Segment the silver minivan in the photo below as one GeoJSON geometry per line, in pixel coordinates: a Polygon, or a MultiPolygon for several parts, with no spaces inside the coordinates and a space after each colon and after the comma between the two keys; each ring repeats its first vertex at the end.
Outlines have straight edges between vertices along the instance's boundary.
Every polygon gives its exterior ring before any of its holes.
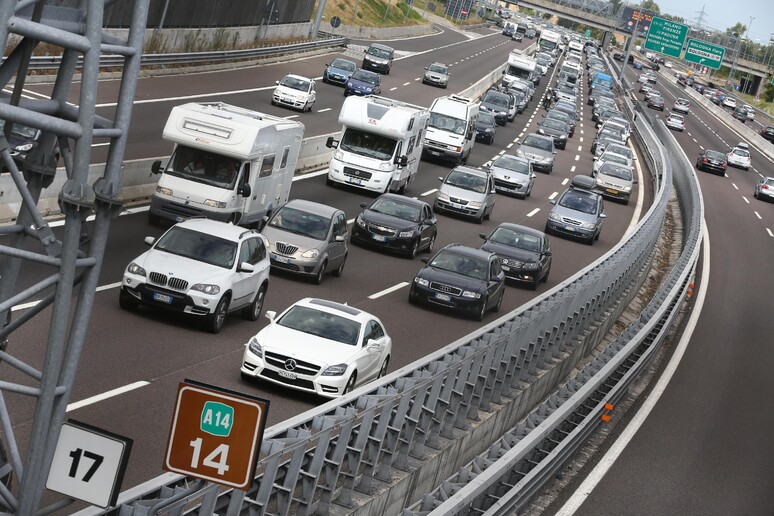
{"type": "Polygon", "coordinates": [[[268,220],[261,233],[269,240],[270,261],[272,269],[286,271],[308,277],[316,284],[320,284],[325,273],[330,272],[337,277],[342,275],[348,252],[348,245],[347,241],[348,231],[345,213],[339,209],[310,201],[296,199],[288,202],[275,212],[268,220]]]}
{"type": "Polygon", "coordinates": [[[495,203],[495,185],[493,176],[486,171],[464,165],[460,165],[452,169],[446,178],[438,177],[443,182],[437,193],[433,211],[454,213],[475,219],[478,223],[482,223],[484,219],[490,219],[495,203]]]}

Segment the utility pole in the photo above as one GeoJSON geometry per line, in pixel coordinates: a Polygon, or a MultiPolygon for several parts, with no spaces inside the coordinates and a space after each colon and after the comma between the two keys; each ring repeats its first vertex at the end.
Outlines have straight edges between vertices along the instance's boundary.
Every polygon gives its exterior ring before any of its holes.
{"type": "Polygon", "coordinates": [[[320,0],[320,2],[310,34],[311,39],[316,39],[319,29],[326,3],[327,0],[320,0]]]}
{"type": "Polygon", "coordinates": [[[728,80],[730,83],[730,87],[735,90],[734,83],[734,79],[735,69],[738,64],[739,54],[740,47],[743,34],[748,33],[751,25],[755,18],[751,16],[748,26],[745,29],[741,34],[738,34],[737,38],[736,47],[733,60],[732,61],[732,65],[729,72],[729,76],[728,80]]]}

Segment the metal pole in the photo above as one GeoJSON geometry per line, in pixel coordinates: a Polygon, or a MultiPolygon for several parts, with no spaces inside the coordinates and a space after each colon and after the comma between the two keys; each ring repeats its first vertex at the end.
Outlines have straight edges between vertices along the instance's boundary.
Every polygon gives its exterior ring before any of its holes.
{"type": "Polygon", "coordinates": [[[353,11],[352,19],[355,20],[357,15],[357,11],[359,4],[359,0],[356,0],[355,3],[353,11]]]}
{"type": "Polygon", "coordinates": [[[327,0],[320,0],[320,2],[311,31],[310,36],[313,39],[317,38],[317,36],[323,13],[327,0]]]}
{"type": "Polygon", "coordinates": [[[633,11],[636,15],[635,24],[633,28],[632,34],[629,39],[625,52],[624,59],[618,78],[619,82],[623,82],[623,77],[626,65],[628,64],[628,59],[631,52],[632,43],[636,37],[637,31],[639,24],[639,20],[642,14],[642,11],[633,11]]]}

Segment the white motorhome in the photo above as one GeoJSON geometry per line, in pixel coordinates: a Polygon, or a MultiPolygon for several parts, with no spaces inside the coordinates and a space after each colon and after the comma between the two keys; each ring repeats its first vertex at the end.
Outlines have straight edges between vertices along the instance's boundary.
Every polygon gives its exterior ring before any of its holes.
{"type": "Polygon", "coordinates": [[[352,96],[345,99],[338,120],[343,127],[340,141],[329,136],[326,146],[337,149],[331,160],[327,178],[328,185],[336,183],[354,186],[376,192],[403,192],[408,184],[416,177],[424,143],[426,126],[429,118],[429,109],[378,96],[352,96]]]}
{"type": "Polygon", "coordinates": [[[541,33],[538,43],[538,50],[550,53],[555,56],[558,50],[558,46],[561,41],[561,36],[558,32],[547,29],[544,29],[541,33]]]}
{"type": "Polygon", "coordinates": [[[161,174],[151,201],[149,220],[153,225],[164,219],[175,222],[194,216],[201,216],[220,221],[227,221],[246,226],[258,226],[273,209],[287,201],[305,128],[301,123],[222,103],[188,103],[172,109],[163,131],[163,139],[175,143],[173,153],[162,171],[161,160],[153,163],[152,172],[161,174]]]}
{"type": "Polygon", "coordinates": [[[506,85],[515,79],[524,79],[533,82],[537,73],[535,70],[537,65],[536,60],[518,51],[512,51],[509,55],[505,70],[503,72],[503,83],[506,85]]]}
{"type": "Polygon", "coordinates": [[[423,151],[423,156],[427,156],[449,160],[458,163],[466,162],[474,145],[479,107],[479,103],[469,98],[456,95],[437,98],[432,102],[423,151]]]}

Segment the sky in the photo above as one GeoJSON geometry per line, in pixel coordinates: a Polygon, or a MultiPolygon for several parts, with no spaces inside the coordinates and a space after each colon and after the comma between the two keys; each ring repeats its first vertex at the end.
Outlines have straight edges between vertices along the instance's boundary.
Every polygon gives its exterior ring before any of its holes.
{"type": "Polygon", "coordinates": [[[692,24],[696,22],[700,10],[704,7],[705,12],[704,25],[717,30],[724,30],[739,21],[750,29],[745,36],[753,41],[758,40],[765,45],[774,32],[774,6],[770,0],[735,0],[731,3],[727,0],[655,0],[661,11],[684,18],[686,22],[692,24]],[[751,15],[755,19],[750,23],[751,15]]]}

